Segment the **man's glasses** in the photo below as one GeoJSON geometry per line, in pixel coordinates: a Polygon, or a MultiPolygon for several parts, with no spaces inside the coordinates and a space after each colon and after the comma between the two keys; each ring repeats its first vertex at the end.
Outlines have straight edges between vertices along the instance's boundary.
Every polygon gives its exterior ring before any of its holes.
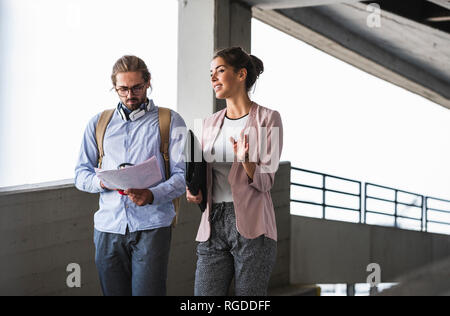
{"type": "Polygon", "coordinates": [[[137,95],[141,94],[144,90],[145,88],[145,84],[138,84],[140,85],[136,85],[130,88],[126,87],[120,87],[115,89],[119,95],[119,96],[123,97],[127,97],[130,92],[131,91],[133,95],[137,95]]]}

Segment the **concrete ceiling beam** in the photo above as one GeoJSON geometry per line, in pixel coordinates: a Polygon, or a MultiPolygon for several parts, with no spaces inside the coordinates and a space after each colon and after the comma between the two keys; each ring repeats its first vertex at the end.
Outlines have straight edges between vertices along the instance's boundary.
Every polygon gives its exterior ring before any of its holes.
{"type": "Polygon", "coordinates": [[[360,0],[280,0],[276,1],[272,0],[245,0],[241,1],[249,5],[255,7],[265,10],[283,9],[304,7],[326,5],[342,3],[351,3],[360,2],[360,0]]]}
{"type": "Polygon", "coordinates": [[[450,58],[447,52],[450,45],[450,35],[420,24],[386,12],[382,12],[381,21],[382,27],[378,29],[372,29],[366,25],[366,18],[371,13],[366,11],[366,5],[361,3],[330,6],[283,10],[263,10],[253,6],[253,16],[258,19],[288,34],[373,75],[406,89],[450,109],[450,92],[448,88],[450,80],[450,58]]]}
{"type": "MultiPolygon", "coordinates": [[[[433,3],[449,10],[450,10],[450,1],[446,0],[425,0],[432,3],[433,3]]],[[[450,16],[450,11],[449,14],[450,16]]]]}

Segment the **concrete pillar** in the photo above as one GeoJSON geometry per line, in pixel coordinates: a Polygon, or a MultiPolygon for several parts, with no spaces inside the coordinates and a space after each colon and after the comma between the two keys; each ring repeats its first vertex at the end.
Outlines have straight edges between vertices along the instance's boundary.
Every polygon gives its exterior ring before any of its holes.
{"type": "Polygon", "coordinates": [[[251,23],[252,13],[251,8],[238,1],[226,0],[215,0],[216,5],[215,8],[215,25],[214,29],[215,39],[215,50],[233,46],[240,46],[248,52],[251,50],[251,23]]]}
{"type": "MultiPolygon", "coordinates": [[[[216,5],[215,10],[215,21],[214,34],[215,38],[214,45],[214,50],[216,51],[227,47],[240,46],[250,54],[251,48],[251,23],[252,13],[251,8],[246,6],[240,2],[231,0],[215,0],[216,5]]],[[[219,100],[215,99],[215,112],[225,108],[226,106],[225,100],[219,100]]]]}
{"type": "Polygon", "coordinates": [[[215,1],[205,0],[179,0],[178,51],[178,82],[177,110],[184,119],[189,129],[194,129],[194,120],[204,118],[213,113],[214,109],[213,98],[213,91],[211,87],[209,74],[210,64],[214,49],[214,41],[215,1]]]}
{"type": "Polygon", "coordinates": [[[379,292],[378,287],[376,286],[374,286],[370,288],[369,294],[370,296],[374,296],[378,294],[379,292]]]}
{"type": "Polygon", "coordinates": [[[347,296],[355,296],[355,292],[356,292],[355,288],[355,284],[347,284],[347,288],[346,290],[347,296]]]}
{"type": "Polygon", "coordinates": [[[236,1],[228,0],[179,0],[178,71],[178,94],[177,109],[186,121],[188,128],[193,129],[195,120],[204,118],[225,107],[225,103],[221,102],[217,104],[211,87],[209,74],[212,57],[217,49],[238,45],[250,52],[251,32],[251,9],[236,1]]]}

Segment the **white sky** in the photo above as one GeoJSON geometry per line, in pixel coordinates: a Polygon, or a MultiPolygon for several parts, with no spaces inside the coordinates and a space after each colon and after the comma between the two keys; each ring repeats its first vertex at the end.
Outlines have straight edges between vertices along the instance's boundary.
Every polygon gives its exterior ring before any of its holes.
{"type": "MultiPolygon", "coordinates": [[[[159,105],[176,109],[177,41],[177,1],[101,0],[96,1],[20,0],[0,0],[0,32],[2,47],[0,58],[0,132],[0,187],[72,178],[83,131],[88,120],[101,110],[115,106],[117,99],[111,91],[110,73],[114,61],[124,54],[134,54],[143,58],[152,72],[154,91],[152,96],[159,105]]],[[[450,199],[450,111],[408,91],[376,78],[261,23],[253,19],[252,53],[264,60],[266,70],[258,82],[254,99],[260,104],[280,111],[285,129],[283,160],[290,160],[294,166],[388,186],[437,197],[450,199]]]]}

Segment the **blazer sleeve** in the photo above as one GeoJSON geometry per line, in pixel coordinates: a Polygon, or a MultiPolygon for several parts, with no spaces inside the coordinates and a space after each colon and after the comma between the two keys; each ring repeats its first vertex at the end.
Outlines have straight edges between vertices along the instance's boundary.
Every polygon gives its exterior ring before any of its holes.
{"type": "Polygon", "coordinates": [[[249,185],[261,192],[269,192],[273,186],[275,174],[278,169],[283,145],[283,129],[281,117],[278,111],[273,111],[268,118],[267,124],[265,127],[261,127],[260,134],[261,139],[258,150],[259,150],[259,157],[254,174],[253,179],[249,179],[249,185]],[[264,144],[264,140],[267,142],[264,144]]]}

